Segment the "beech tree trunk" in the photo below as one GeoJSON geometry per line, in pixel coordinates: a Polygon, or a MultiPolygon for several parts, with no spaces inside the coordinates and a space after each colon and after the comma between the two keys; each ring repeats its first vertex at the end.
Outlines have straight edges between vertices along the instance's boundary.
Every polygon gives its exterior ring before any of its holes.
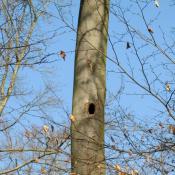
{"type": "Polygon", "coordinates": [[[104,110],[105,102],[106,78],[105,74],[106,70],[106,56],[105,58],[107,47],[107,36],[109,9],[109,0],[81,0],[78,25],[77,40],[75,62],[74,81],[73,104],[72,110],[71,139],[72,173],[83,175],[104,175],[106,171],[105,168],[104,143],[104,110]]]}

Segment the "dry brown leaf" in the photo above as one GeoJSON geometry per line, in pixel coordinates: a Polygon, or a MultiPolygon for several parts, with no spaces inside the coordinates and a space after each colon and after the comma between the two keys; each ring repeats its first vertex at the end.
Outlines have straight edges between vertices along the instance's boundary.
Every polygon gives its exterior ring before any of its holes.
{"type": "Polygon", "coordinates": [[[74,122],[76,121],[76,117],[74,115],[70,115],[70,119],[73,123],[74,122]]]}
{"type": "Polygon", "coordinates": [[[40,171],[42,175],[43,174],[47,174],[47,172],[45,168],[43,166],[40,171]]]}
{"type": "Polygon", "coordinates": [[[160,128],[163,128],[163,124],[160,122],[159,124],[160,128]]]}
{"type": "Polygon", "coordinates": [[[170,133],[173,133],[171,134],[175,135],[175,125],[169,125],[169,129],[170,133]]]}
{"type": "Polygon", "coordinates": [[[116,150],[116,149],[115,145],[113,145],[110,147],[114,150],[116,150]]]}
{"type": "Polygon", "coordinates": [[[139,174],[137,170],[132,170],[131,173],[131,175],[138,175],[139,174]]]}
{"type": "Polygon", "coordinates": [[[127,173],[123,172],[119,172],[119,175],[129,175],[127,173]]]}
{"type": "Polygon", "coordinates": [[[149,33],[154,33],[152,28],[149,27],[148,30],[149,33]]]}
{"type": "Polygon", "coordinates": [[[39,163],[39,159],[37,157],[34,161],[35,163],[39,163]]]}
{"type": "Polygon", "coordinates": [[[24,135],[26,136],[24,137],[30,138],[28,137],[32,137],[32,136],[31,132],[27,131],[26,131],[24,135]]]}
{"type": "Polygon", "coordinates": [[[156,7],[158,8],[160,5],[159,4],[159,0],[155,0],[154,2],[156,7]]]}
{"type": "Polygon", "coordinates": [[[49,126],[45,125],[43,125],[43,132],[47,133],[49,130],[49,126]]]}
{"type": "Polygon", "coordinates": [[[114,168],[115,168],[116,171],[121,171],[121,168],[117,163],[114,168]]]}
{"type": "Polygon", "coordinates": [[[132,156],[132,151],[130,149],[128,152],[129,156],[132,156]]]}
{"type": "Polygon", "coordinates": [[[66,54],[65,52],[61,50],[59,56],[60,54],[60,56],[65,62],[66,54]]]}
{"type": "Polygon", "coordinates": [[[166,86],[166,91],[169,92],[170,92],[171,88],[170,89],[170,84],[167,83],[166,86]]]}
{"type": "Polygon", "coordinates": [[[126,49],[132,48],[131,47],[131,46],[129,42],[128,41],[126,45],[126,49]]]}

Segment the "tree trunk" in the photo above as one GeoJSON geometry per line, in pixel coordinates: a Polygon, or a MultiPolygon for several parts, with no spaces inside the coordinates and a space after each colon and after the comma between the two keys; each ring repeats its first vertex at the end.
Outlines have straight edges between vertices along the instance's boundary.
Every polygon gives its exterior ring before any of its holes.
{"type": "Polygon", "coordinates": [[[74,85],[73,99],[71,133],[71,145],[72,167],[72,172],[81,175],[104,175],[105,173],[104,139],[104,109],[105,101],[106,79],[105,75],[106,69],[106,63],[107,35],[108,22],[109,10],[109,0],[81,0],[78,26],[77,39],[75,62],[74,85]]]}

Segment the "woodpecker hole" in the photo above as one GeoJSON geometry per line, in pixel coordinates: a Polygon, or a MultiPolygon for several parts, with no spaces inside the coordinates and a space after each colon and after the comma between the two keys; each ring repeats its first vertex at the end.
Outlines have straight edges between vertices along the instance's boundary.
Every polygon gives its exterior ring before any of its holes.
{"type": "Polygon", "coordinates": [[[88,109],[89,114],[91,114],[91,115],[95,113],[95,105],[92,103],[90,103],[88,109]]]}

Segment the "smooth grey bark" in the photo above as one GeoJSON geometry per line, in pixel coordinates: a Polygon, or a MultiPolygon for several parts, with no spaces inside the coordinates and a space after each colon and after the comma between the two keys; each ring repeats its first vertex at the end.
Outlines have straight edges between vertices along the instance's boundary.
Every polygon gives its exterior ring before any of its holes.
{"type": "Polygon", "coordinates": [[[106,56],[105,58],[107,47],[107,36],[109,9],[109,0],[81,0],[78,25],[77,40],[75,61],[74,84],[72,114],[75,120],[72,120],[71,129],[71,144],[72,172],[81,175],[104,175],[106,171],[105,170],[104,142],[104,109],[105,101],[106,79],[106,56]]]}

